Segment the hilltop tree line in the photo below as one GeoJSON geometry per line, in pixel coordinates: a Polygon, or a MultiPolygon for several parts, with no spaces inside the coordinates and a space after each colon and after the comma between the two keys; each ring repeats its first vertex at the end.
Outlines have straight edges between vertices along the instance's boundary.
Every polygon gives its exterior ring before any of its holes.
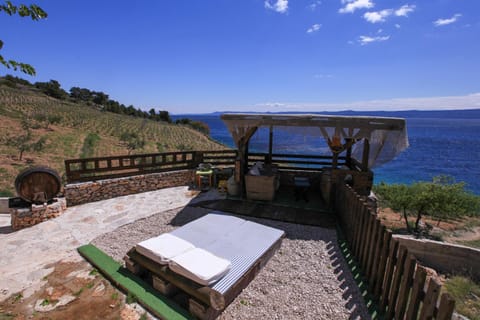
{"type": "MultiPolygon", "coordinates": [[[[16,88],[17,84],[37,89],[48,96],[61,100],[69,100],[80,104],[80,103],[96,107],[103,111],[158,121],[173,123],[172,119],[168,111],[162,110],[156,111],[154,107],[147,111],[141,110],[140,108],[136,108],[132,105],[127,106],[115,100],[110,99],[109,95],[103,92],[91,90],[86,88],[74,87],[70,88],[69,92],[64,90],[59,82],[55,80],[51,80],[47,82],[36,82],[32,84],[27,80],[7,74],[2,81],[5,85],[16,88]]],[[[186,125],[207,135],[211,134],[207,124],[186,118],[182,118],[174,122],[177,124],[186,125]]]]}

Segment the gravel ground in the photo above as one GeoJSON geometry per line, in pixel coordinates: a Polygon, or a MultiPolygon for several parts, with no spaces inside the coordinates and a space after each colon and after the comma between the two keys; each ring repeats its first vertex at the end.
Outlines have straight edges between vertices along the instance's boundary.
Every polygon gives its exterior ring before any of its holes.
{"type": "MultiPolygon", "coordinates": [[[[286,235],[280,248],[256,277],[224,311],[218,319],[328,319],[370,319],[364,301],[339,249],[335,230],[253,218],[249,220],[284,230],[286,235]]],[[[132,246],[141,241],[176,228],[200,217],[210,211],[206,209],[187,207],[179,210],[166,211],[124,226],[94,239],[92,243],[119,261],[132,246]]]]}

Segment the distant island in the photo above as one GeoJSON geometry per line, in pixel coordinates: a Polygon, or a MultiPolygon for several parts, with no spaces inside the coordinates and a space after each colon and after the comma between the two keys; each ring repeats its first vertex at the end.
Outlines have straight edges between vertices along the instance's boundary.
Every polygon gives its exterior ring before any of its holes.
{"type": "Polygon", "coordinates": [[[356,111],[352,110],[336,111],[331,111],[301,112],[297,111],[285,112],[266,112],[244,111],[219,111],[208,113],[196,113],[174,114],[175,117],[188,116],[219,116],[226,113],[238,113],[269,114],[297,114],[301,113],[310,114],[340,115],[353,116],[373,116],[390,117],[413,118],[444,118],[467,119],[480,119],[480,108],[476,109],[448,110],[416,110],[394,111],[386,111],[382,110],[374,111],[356,111]]]}

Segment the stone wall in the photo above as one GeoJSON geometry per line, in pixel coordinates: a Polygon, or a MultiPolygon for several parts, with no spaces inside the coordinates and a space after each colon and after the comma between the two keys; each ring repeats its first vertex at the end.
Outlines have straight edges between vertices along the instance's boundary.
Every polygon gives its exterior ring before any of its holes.
{"type": "Polygon", "coordinates": [[[161,189],[164,188],[182,186],[191,184],[194,180],[194,170],[179,170],[174,171],[141,175],[112,179],[72,184],[68,184],[64,188],[68,206],[72,206],[116,197],[161,189]]]}
{"type": "Polygon", "coordinates": [[[66,201],[63,197],[58,199],[54,199],[54,203],[48,204],[36,205],[32,204],[32,206],[28,208],[10,208],[11,220],[11,225],[13,230],[17,230],[31,226],[56,217],[62,214],[67,208],[66,201]]]}
{"type": "Polygon", "coordinates": [[[415,239],[399,235],[395,235],[394,237],[399,240],[399,243],[406,246],[411,253],[426,266],[433,268],[441,272],[448,273],[457,274],[461,273],[474,278],[480,280],[480,249],[477,249],[464,246],[429,240],[423,239],[415,239]]]}

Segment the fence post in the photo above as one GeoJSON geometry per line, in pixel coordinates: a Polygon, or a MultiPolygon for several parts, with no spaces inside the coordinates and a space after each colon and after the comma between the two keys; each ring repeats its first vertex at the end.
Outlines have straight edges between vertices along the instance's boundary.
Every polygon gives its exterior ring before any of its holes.
{"type": "Polygon", "coordinates": [[[419,319],[422,320],[432,319],[433,318],[436,305],[440,291],[441,285],[436,279],[432,277],[429,281],[428,286],[427,292],[423,301],[423,304],[419,319]]]}
{"type": "Polygon", "coordinates": [[[369,284],[369,288],[370,292],[374,293],[374,289],[378,280],[379,276],[378,271],[379,264],[381,260],[381,250],[383,243],[385,240],[385,232],[386,228],[383,224],[379,223],[378,238],[376,245],[375,250],[371,272],[371,275],[372,279],[369,284]]]}
{"type": "Polygon", "coordinates": [[[424,285],[426,280],[427,272],[425,268],[421,266],[418,266],[415,275],[410,299],[409,304],[407,309],[406,318],[409,319],[417,319],[420,303],[422,299],[424,285]]]}
{"type": "Polygon", "coordinates": [[[392,240],[392,235],[390,230],[386,230],[383,234],[383,241],[381,250],[380,259],[378,266],[377,277],[374,290],[373,289],[374,295],[374,299],[378,301],[380,297],[381,291],[384,284],[385,272],[387,264],[390,246],[391,238],[392,240]]]}
{"type": "Polygon", "coordinates": [[[412,254],[408,254],[405,264],[404,269],[402,280],[400,286],[399,297],[395,308],[396,310],[395,315],[395,319],[403,319],[405,314],[406,304],[407,304],[411,286],[413,281],[413,276],[416,265],[416,259],[412,254]]]}
{"type": "Polygon", "coordinates": [[[404,246],[400,246],[396,264],[394,272],[394,275],[390,292],[388,300],[388,307],[386,319],[393,319],[395,314],[395,309],[399,293],[400,282],[404,271],[404,265],[406,257],[407,252],[407,248],[404,246]]]}
{"type": "Polygon", "coordinates": [[[384,280],[383,283],[383,288],[382,297],[380,303],[380,310],[384,313],[389,302],[389,294],[391,287],[392,278],[395,264],[397,259],[397,255],[399,243],[397,240],[392,238],[390,244],[388,260],[386,267],[384,280]]]}
{"type": "Polygon", "coordinates": [[[455,301],[448,293],[444,293],[441,297],[440,304],[438,310],[437,316],[437,320],[450,320],[453,314],[455,306],[455,301]]]}

